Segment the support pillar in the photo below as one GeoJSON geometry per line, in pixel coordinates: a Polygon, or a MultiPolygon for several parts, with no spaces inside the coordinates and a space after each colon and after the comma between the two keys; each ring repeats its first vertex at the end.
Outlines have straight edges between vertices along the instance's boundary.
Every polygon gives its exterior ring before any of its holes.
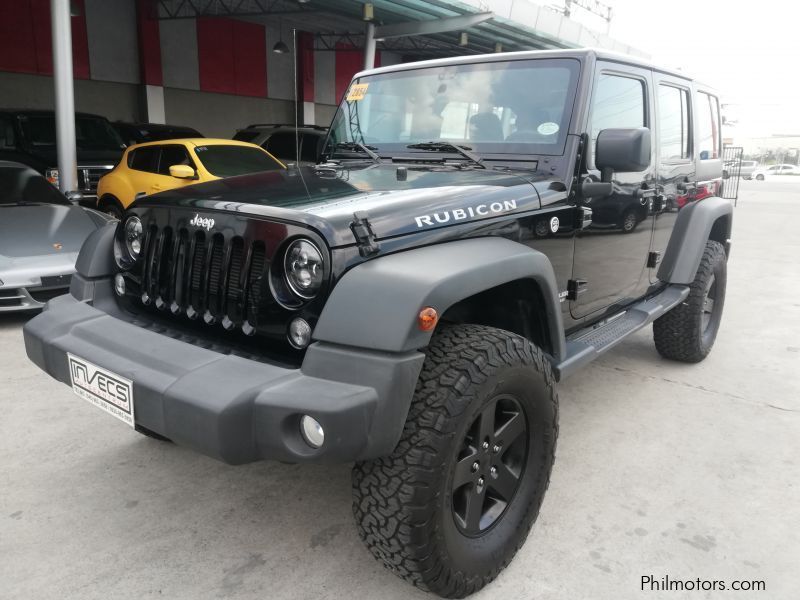
{"type": "Polygon", "coordinates": [[[77,166],[73,74],[72,46],[70,0],[51,0],[52,53],[53,61],[53,73],[55,93],[55,114],[59,180],[59,189],[64,193],[77,190],[77,166]]]}
{"type": "Polygon", "coordinates": [[[364,70],[374,68],[376,50],[375,27],[374,22],[367,22],[365,30],[364,63],[364,70]]]}

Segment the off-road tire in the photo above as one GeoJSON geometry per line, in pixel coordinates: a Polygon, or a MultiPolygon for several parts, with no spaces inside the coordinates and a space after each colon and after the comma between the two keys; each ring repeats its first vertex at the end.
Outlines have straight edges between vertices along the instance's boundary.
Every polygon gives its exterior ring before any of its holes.
{"type": "Polygon", "coordinates": [[[727,259],[723,246],[717,241],[708,241],[694,280],[690,287],[690,293],[686,300],[655,321],[653,326],[654,340],[657,351],[665,358],[690,363],[700,362],[708,355],[714,343],[720,324],[724,304],[727,275],[727,259]],[[707,326],[703,325],[703,315],[706,304],[706,295],[713,281],[714,288],[713,308],[707,326]]]}
{"type": "MultiPolygon", "coordinates": [[[[390,570],[419,588],[450,598],[461,598],[482,588],[496,577],[523,544],[537,516],[549,482],[558,431],[558,401],[553,374],[542,352],[526,339],[506,331],[478,325],[449,326],[438,332],[431,341],[400,441],[389,457],[356,463],[352,473],[353,510],[360,536],[371,553],[390,570]],[[468,537],[456,524],[452,489],[456,464],[464,458],[460,448],[485,409],[509,393],[517,396],[527,430],[524,436],[526,457],[515,490],[504,510],[492,525],[475,537],[468,537]]],[[[486,456],[486,464],[497,459],[486,456]]]]}

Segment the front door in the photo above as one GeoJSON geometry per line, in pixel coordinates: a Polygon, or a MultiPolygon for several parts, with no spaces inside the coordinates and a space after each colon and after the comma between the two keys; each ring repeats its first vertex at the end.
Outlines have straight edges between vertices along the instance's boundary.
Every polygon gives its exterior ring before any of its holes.
{"type": "Polygon", "coordinates": [[[655,222],[654,227],[652,249],[654,256],[649,273],[650,283],[656,283],[658,266],[671,236],[678,212],[693,196],[696,177],[696,172],[690,134],[692,130],[691,91],[687,81],[654,72],[654,84],[656,88],[656,129],[658,134],[657,161],[657,186],[658,192],[653,208],[655,222]]]}
{"type": "Polygon", "coordinates": [[[197,172],[196,166],[190,156],[186,147],[178,144],[162,145],[159,159],[157,172],[153,175],[148,194],[154,194],[163,191],[196,183],[194,179],[182,179],[171,176],[169,168],[176,165],[187,165],[193,168],[197,172]]]}
{"type": "MultiPolygon", "coordinates": [[[[633,173],[613,173],[613,193],[606,197],[583,199],[584,205],[592,210],[592,224],[576,235],[573,269],[573,278],[579,294],[571,300],[570,311],[575,319],[592,318],[641,296],[649,285],[645,272],[651,241],[652,225],[651,206],[656,193],[655,152],[653,147],[651,165],[645,171],[633,173]]],[[[614,64],[598,62],[589,117],[590,145],[587,161],[588,172],[583,175],[599,181],[601,175],[594,163],[594,151],[598,135],[602,129],[652,127],[653,103],[650,70],[627,68],[621,73],[614,64]]],[[[655,134],[651,142],[655,147],[655,134]]]]}

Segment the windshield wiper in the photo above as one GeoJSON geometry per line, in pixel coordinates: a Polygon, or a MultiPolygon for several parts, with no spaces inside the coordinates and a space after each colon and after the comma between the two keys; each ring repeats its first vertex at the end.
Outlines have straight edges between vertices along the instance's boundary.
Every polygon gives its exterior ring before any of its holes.
{"type": "Polygon", "coordinates": [[[359,150],[366,154],[377,164],[381,164],[382,160],[378,154],[373,151],[374,147],[371,147],[359,142],[351,141],[353,142],[339,142],[335,144],[334,151],[339,148],[352,151],[359,150]]]}
{"type": "Polygon", "coordinates": [[[438,142],[433,141],[429,142],[417,143],[408,145],[406,148],[433,151],[454,151],[466,158],[477,166],[484,168],[483,162],[483,158],[472,152],[471,153],[469,148],[464,147],[448,142],[438,142]]]}

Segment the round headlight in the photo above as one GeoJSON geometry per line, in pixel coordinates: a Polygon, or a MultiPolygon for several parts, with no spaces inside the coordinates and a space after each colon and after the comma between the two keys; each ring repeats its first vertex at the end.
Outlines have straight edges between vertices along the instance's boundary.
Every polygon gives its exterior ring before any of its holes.
{"type": "Polygon", "coordinates": [[[124,238],[128,252],[132,259],[136,260],[139,256],[141,252],[143,240],[143,229],[142,224],[139,218],[135,216],[131,216],[126,221],[124,227],[124,238]]]}
{"type": "Polygon", "coordinates": [[[322,286],[324,276],[323,259],[321,252],[313,243],[304,239],[300,239],[291,243],[287,249],[284,259],[284,271],[287,283],[292,292],[304,299],[310,299],[314,297],[322,286]]]}

